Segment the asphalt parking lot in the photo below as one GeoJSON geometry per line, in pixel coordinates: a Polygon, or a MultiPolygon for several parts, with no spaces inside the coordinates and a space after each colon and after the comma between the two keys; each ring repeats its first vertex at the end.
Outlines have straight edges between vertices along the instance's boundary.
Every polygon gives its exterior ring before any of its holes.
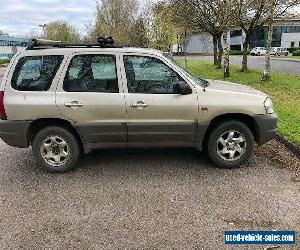
{"type": "MultiPolygon", "coordinates": [[[[191,149],[98,150],[81,158],[78,170],[65,174],[49,174],[37,168],[30,149],[17,149],[8,146],[1,141],[0,146],[0,249],[7,249],[265,249],[265,246],[244,248],[232,247],[225,248],[223,244],[223,234],[225,230],[300,230],[300,184],[296,176],[296,167],[300,166],[299,160],[288,153],[280,143],[272,142],[257,150],[251,161],[240,169],[230,170],[218,169],[203,154],[191,149]]],[[[278,249],[298,249],[296,247],[278,249]]]]}

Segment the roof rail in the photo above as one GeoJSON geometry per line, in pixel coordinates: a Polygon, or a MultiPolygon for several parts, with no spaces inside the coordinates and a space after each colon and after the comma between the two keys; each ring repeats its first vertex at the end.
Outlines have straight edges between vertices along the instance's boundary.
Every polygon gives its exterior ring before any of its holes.
{"type": "Polygon", "coordinates": [[[49,48],[91,48],[95,47],[102,48],[110,48],[114,47],[114,41],[112,37],[107,37],[107,38],[100,36],[98,39],[98,43],[94,44],[90,43],[74,44],[65,44],[61,41],[48,40],[44,39],[32,39],[27,48],[27,50],[35,50],[49,48]]]}

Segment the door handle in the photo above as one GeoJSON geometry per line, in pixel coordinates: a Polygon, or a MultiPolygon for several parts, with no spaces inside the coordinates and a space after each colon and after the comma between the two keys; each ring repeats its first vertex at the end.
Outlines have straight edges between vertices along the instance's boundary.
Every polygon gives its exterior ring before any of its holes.
{"type": "Polygon", "coordinates": [[[140,101],[134,104],[130,104],[130,107],[135,108],[141,109],[149,106],[148,105],[148,104],[143,103],[145,102],[140,101]]]}
{"type": "Polygon", "coordinates": [[[77,101],[73,101],[71,102],[65,103],[65,106],[71,108],[72,107],[76,108],[77,107],[81,107],[84,105],[82,104],[77,101]]]}

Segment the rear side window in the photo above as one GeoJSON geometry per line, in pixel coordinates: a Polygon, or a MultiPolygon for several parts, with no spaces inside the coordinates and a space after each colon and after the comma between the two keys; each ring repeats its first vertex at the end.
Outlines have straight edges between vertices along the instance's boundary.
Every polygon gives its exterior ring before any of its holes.
{"type": "Polygon", "coordinates": [[[15,90],[24,91],[48,91],[52,83],[54,77],[63,59],[63,56],[54,56],[50,56],[40,56],[24,57],[20,59],[17,65],[13,76],[11,85],[15,90]]]}
{"type": "Polygon", "coordinates": [[[64,90],[68,92],[92,92],[119,93],[118,81],[117,77],[116,66],[116,60],[115,56],[111,55],[80,55],[73,58],[71,62],[65,77],[64,84],[64,90]]]}

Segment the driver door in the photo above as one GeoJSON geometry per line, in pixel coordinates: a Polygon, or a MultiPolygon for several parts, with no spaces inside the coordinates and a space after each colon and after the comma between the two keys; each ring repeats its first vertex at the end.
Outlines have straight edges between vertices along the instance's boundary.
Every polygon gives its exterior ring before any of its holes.
{"type": "Polygon", "coordinates": [[[178,93],[177,85],[180,81],[184,81],[182,77],[159,58],[146,56],[134,55],[123,55],[124,69],[126,76],[127,90],[125,86],[125,96],[128,125],[128,142],[135,144],[139,143],[164,146],[169,145],[184,145],[189,144],[195,141],[195,137],[198,118],[198,105],[196,89],[191,84],[192,93],[188,95],[182,95],[178,93]]]}

